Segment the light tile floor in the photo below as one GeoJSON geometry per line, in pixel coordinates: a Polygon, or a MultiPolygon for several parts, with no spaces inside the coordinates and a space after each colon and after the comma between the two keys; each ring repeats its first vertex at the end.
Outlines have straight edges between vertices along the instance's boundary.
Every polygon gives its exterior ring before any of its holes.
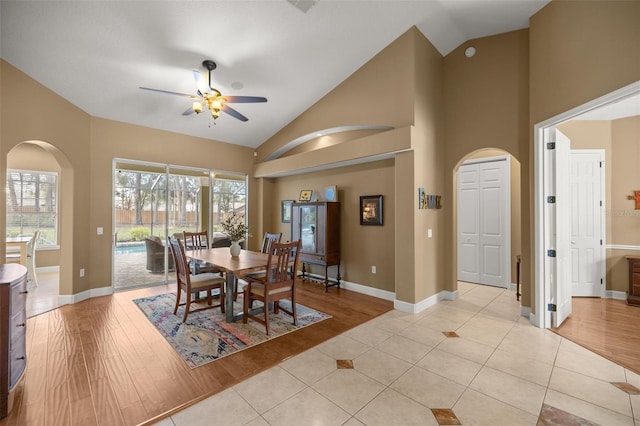
{"type": "Polygon", "coordinates": [[[203,425],[439,425],[431,409],[451,409],[461,425],[552,425],[576,424],[585,425],[640,426],[640,395],[627,393],[610,382],[624,382],[640,388],[640,376],[593,353],[547,330],[536,328],[520,315],[520,308],[512,291],[460,282],[458,300],[441,302],[419,314],[413,315],[394,310],[353,329],[157,423],[162,426],[203,425]],[[354,369],[338,369],[336,360],[353,360],[354,369]],[[443,331],[454,331],[461,337],[445,337],[443,331]],[[551,411],[555,416],[540,415],[551,411]]]}
{"type": "Polygon", "coordinates": [[[58,307],[59,283],[59,274],[57,271],[51,272],[44,272],[36,270],[38,285],[37,287],[29,286],[27,296],[26,306],[27,318],[49,311],[58,307]]]}

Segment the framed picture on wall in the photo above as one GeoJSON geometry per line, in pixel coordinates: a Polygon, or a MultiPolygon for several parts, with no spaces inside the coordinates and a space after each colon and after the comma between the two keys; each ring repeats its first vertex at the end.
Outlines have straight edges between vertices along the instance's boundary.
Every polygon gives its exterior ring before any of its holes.
{"type": "Polygon", "coordinates": [[[282,200],[281,203],[281,221],[284,223],[290,223],[291,221],[291,216],[293,200],[282,200]]]}
{"type": "Polygon", "coordinates": [[[360,225],[375,225],[379,226],[383,225],[382,195],[369,195],[365,196],[360,196],[360,225]]]}

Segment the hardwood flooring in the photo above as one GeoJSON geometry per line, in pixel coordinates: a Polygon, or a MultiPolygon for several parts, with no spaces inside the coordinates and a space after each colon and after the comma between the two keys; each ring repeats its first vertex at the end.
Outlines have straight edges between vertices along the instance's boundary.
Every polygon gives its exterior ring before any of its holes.
{"type": "Polygon", "coordinates": [[[611,299],[589,298],[576,298],[572,298],[572,314],[558,329],[551,329],[558,334],[640,375],[640,308],[627,305],[625,301],[611,299]]]}
{"type": "Polygon", "coordinates": [[[131,425],[150,423],[218,392],[349,329],[392,309],[393,303],[346,290],[333,288],[326,294],[321,285],[303,281],[298,288],[298,302],[329,314],[332,318],[191,370],[156,330],[132,301],[136,298],[173,291],[176,285],[154,287],[118,293],[108,296],[94,298],[72,305],[67,305],[31,318],[27,322],[27,371],[15,389],[13,409],[0,425],[131,425]]]}

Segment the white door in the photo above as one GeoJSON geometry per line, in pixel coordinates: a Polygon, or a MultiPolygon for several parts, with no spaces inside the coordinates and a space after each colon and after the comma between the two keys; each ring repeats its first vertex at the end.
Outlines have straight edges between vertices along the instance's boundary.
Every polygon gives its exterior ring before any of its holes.
{"type": "Polygon", "coordinates": [[[551,242],[555,251],[555,257],[547,255],[555,271],[555,281],[551,280],[551,288],[552,302],[555,306],[556,312],[552,317],[552,326],[557,327],[570,315],[572,310],[571,299],[572,294],[570,261],[571,213],[571,206],[569,176],[569,162],[570,140],[556,128],[550,128],[549,133],[549,141],[555,144],[555,149],[548,149],[552,166],[555,172],[555,178],[551,188],[555,193],[555,203],[548,203],[551,208],[555,207],[555,226],[551,226],[552,237],[551,242]]]}
{"type": "Polygon", "coordinates": [[[602,187],[604,168],[604,150],[570,150],[570,157],[571,221],[571,268],[572,296],[601,297],[603,284],[603,244],[602,221],[604,203],[602,191],[602,187]]]}
{"type": "Polygon", "coordinates": [[[485,159],[461,165],[458,174],[458,279],[465,281],[508,288],[510,281],[510,172],[509,157],[485,159]]]}
{"type": "Polygon", "coordinates": [[[458,174],[458,240],[458,280],[476,283],[480,283],[479,243],[479,168],[477,164],[461,165],[458,174]]]}

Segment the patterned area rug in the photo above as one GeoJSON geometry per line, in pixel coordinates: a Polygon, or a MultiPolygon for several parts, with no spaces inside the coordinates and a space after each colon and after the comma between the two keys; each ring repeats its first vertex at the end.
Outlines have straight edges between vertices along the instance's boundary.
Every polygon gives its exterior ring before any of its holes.
{"type": "MultiPolygon", "coordinates": [[[[184,312],[184,306],[179,308],[177,316],[173,314],[176,296],[173,292],[150,297],[133,300],[151,322],[181,356],[190,367],[194,368],[252,346],[288,333],[331,317],[330,315],[314,310],[303,305],[297,304],[298,326],[293,325],[292,317],[282,312],[276,315],[270,312],[270,336],[266,335],[264,326],[250,319],[246,325],[240,321],[233,323],[227,323],[218,308],[192,313],[188,317],[186,323],[182,323],[182,316],[184,312]]],[[[240,295],[236,304],[235,312],[241,311],[242,300],[240,295]]],[[[283,300],[279,303],[285,308],[290,309],[290,301],[283,300]]]]}

